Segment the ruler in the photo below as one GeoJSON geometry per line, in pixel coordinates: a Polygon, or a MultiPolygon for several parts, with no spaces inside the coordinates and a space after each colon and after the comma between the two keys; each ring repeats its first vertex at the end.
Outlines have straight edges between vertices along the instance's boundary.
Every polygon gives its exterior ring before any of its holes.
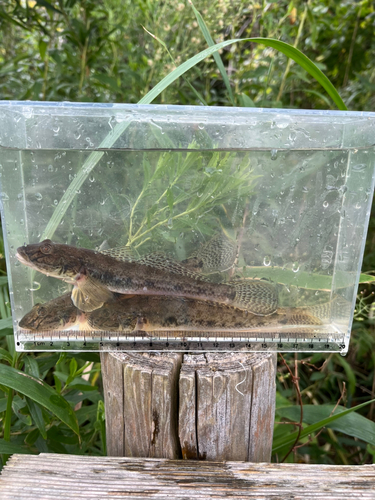
{"type": "Polygon", "coordinates": [[[19,332],[16,337],[17,349],[23,351],[100,351],[104,348],[108,350],[135,352],[235,352],[265,352],[269,351],[292,352],[338,352],[342,354],[347,352],[350,338],[338,332],[331,333],[322,331],[313,336],[299,333],[297,328],[294,332],[264,332],[260,333],[238,332],[231,333],[225,332],[154,332],[108,333],[101,331],[49,331],[32,334],[19,332]]]}

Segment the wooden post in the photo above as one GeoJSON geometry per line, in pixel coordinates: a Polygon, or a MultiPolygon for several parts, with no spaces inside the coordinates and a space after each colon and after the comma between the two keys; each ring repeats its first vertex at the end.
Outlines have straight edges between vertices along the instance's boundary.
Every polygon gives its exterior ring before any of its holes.
{"type": "Polygon", "coordinates": [[[255,462],[267,462],[271,457],[275,399],[276,353],[210,353],[193,355],[180,353],[144,354],[113,352],[101,352],[106,415],[107,443],[107,455],[112,456],[200,459],[207,460],[243,460],[255,462]]]}
{"type": "Polygon", "coordinates": [[[156,354],[115,352],[107,353],[101,352],[106,415],[107,455],[112,456],[143,457],[158,458],[181,458],[181,452],[178,440],[177,426],[178,410],[178,379],[182,357],[179,353],[156,354]]]}

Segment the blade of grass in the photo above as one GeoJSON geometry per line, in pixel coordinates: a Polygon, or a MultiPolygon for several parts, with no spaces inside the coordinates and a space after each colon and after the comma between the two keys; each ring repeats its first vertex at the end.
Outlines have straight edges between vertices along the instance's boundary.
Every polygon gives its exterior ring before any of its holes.
{"type": "MultiPolygon", "coordinates": [[[[161,44],[168,54],[171,60],[175,66],[177,66],[173,57],[168,48],[164,42],[149,31],[143,26],[141,27],[152,37],[159,43],[161,44]]],[[[201,101],[203,105],[207,106],[207,104],[203,97],[195,88],[186,77],[182,76],[184,80],[191,89],[198,99],[199,100],[201,101]]]]}
{"type": "MultiPolygon", "coordinates": [[[[46,408],[69,427],[79,436],[79,430],[75,413],[67,401],[61,396],[51,387],[44,382],[33,377],[21,371],[0,363],[0,376],[1,384],[9,388],[9,394],[12,393],[11,389],[23,394],[46,408]]],[[[7,439],[7,437],[4,430],[4,438],[7,439]]]]}
{"type": "MultiPolygon", "coordinates": [[[[198,23],[200,29],[209,47],[216,45],[212,38],[206,24],[199,11],[195,7],[192,1],[188,0],[188,1],[192,8],[198,23]]],[[[235,106],[234,96],[233,95],[228,76],[221,58],[220,54],[216,51],[213,56],[216,63],[220,72],[229,95],[230,100],[233,106],[235,106]]]]}
{"type": "MultiPolygon", "coordinates": [[[[303,429],[300,434],[300,439],[306,437],[324,427],[334,421],[345,416],[352,412],[360,409],[371,403],[375,402],[375,398],[364,403],[358,405],[349,409],[333,415],[319,421],[314,424],[308,426],[303,429]]],[[[274,453],[278,450],[286,446],[294,443],[296,438],[298,434],[298,430],[286,436],[284,436],[275,440],[272,451],[274,453]]]]}
{"type": "MultiPolygon", "coordinates": [[[[229,40],[219,43],[204,50],[194,56],[179,66],[164,78],[137,103],[140,104],[149,104],[162,92],[177,79],[190,69],[201,61],[223,48],[239,42],[250,42],[262,44],[276,49],[293,59],[322,85],[339,109],[343,110],[347,109],[340,96],[331,82],[315,64],[306,56],[300,51],[287,43],[277,40],[266,38],[246,38],[229,40]]],[[[53,214],[41,236],[41,240],[52,237],[56,229],[60,223],[77,192],[100,159],[101,159],[105,151],[94,151],[89,156],[63,195],[53,214]]],[[[105,149],[110,148],[128,127],[131,122],[125,121],[117,125],[105,138],[100,144],[98,148],[105,149]]]]}

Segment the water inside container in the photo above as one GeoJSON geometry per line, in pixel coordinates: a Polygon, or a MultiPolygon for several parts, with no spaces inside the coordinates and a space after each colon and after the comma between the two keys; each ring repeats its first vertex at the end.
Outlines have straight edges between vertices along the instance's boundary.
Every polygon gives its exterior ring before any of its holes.
{"type": "MultiPolygon", "coordinates": [[[[16,248],[49,237],[56,243],[105,252],[120,246],[130,262],[142,262],[163,269],[166,282],[173,283],[174,292],[163,298],[150,299],[152,286],[145,284],[147,291],[142,299],[122,300],[120,309],[128,313],[126,321],[118,319],[118,306],[94,312],[89,322],[87,316],[73,324],[67,322],[65,329],[92,328],[105,331],[119,323],[122,330],[143,329],[165,331],[201,332],[205,331],[254,332],[289,332],[310,337],[345,335],[349,332],[358,261],[360,257],[372,176],[368,158],[370,149],[342,149],[282,150],[268,149],[238,150],[96,150],[2,150],[2,201],[6,224],[5,233],[9,247],[10,279],[16,325],[38,303],[45,303],[72,291],[72,285],[22,265],[16,258],[16,248]],[[238,308],[228,310],[228,304],[215,300],[215,290],[225,285],[231,290],[240,284],[248,286],[251,297],[258,305],[248,308],[229,301],[229,305],[238,308]],[[201,296],[189,296],[173,263],[199,275],[203,290],[201,296]],[[265,315],[261,308],[264,301],[271,300],[263,291],[270,289],[278,301],[265,315]],[[204,283],[214,292],[205,296],[204,283]],[[116,316],[115,325],[107,321],[116,316]],[[203,298],[205,303],[193,303],[203,298]]],[[[56,328],[62,328],[62,315],[56,314],[56,328]]],[[[68,249],[64,257],[68,263],[70,256],[68,249]]]]}

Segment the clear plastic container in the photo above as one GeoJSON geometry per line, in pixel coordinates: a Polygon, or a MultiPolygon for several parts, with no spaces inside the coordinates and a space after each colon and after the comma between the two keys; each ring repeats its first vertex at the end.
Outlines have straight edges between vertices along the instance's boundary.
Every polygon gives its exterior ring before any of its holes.
{"type": "Polygon", "coordinates": [[[374,185],[375,113],[238,108],[20,102],[0,102],[0,173],[3,229],[16,341],[18,350],[71,350],[98,349],[104,344],[129,350],[260,350],[347,351],[374,185]],[[69,247],[103,251],[107,258],[92,283],[103,292],[93,311],[78,310],[68,295],[80,289],[79,280],[92,272],[83,268],[66,282],[63,269],[57,278],[29,267],[16,257],[17,248],[47,239],[65,245],[62,266],[67,266],[74,252],[69,247]],[[67,293],[67,313],[63,315],[61,302],[50,302],[67,293]],[[32,310],[39,321],[37,328],[35,322],[20,321],[32,310]],[[105,280],[108,274],[119,276],[112,289],[105,280]],[[156,273],[163,284],[157,288],[150,277],[156,273]],[[121,266],[133,274],[128,283],[121,266]],[[111,249],[122,247],[115,255],[111,249]]]}

